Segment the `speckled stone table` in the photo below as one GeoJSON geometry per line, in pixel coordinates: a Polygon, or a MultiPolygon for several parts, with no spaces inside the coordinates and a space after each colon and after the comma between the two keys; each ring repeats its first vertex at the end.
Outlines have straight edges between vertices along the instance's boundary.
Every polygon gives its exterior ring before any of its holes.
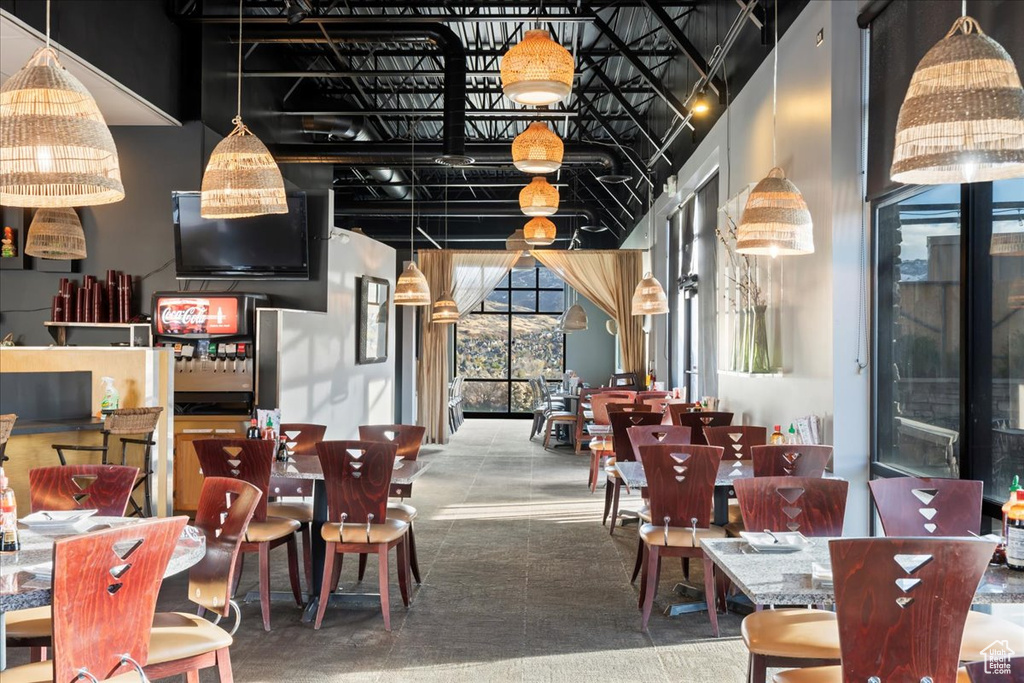
{"type": "MultiPolygon", "coordinates": [[[[65,527],[44,531],[20,527],[21,549],[16,553],[0,553],[0,671],[5,667],[5,638],[2,633],[5,612],[49,605],[51,601],[53,543],[58,539],[85,533],[95,529],[132,525],[144,521],[137,518],[105,517],[93,517],[74,527],[65,527]]],[[[198,562],[205,555],[205,537],[194,527],[187,526],[178,541],[164,577],[184,571],[198,562]]]]}
{"type": "MultiPolygon", "coordinates": [[[[712,560],[754,604],[830,604],[834,602],[833,586],[812,581],[811,573],[812,563],[830,567],[829,538],[814,538],[810,548],[791,553],[757,553],[743,539],[707,539],[702,541],[702,546],[712,560]]],[[[974,604],[1024,603],[1024,573],[1003,567],[989,567],[975,595],[974,604]]]]}

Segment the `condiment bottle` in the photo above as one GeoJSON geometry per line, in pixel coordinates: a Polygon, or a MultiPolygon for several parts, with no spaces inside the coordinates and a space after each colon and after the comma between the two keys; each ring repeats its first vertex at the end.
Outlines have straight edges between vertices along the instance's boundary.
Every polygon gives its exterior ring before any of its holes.
{"type": "Polygon", "coordinates": [[[18,528],[18,519],[16,499],[14,491],[9,486],[9,481],[2,467],[0,467],[0,552],[17,552],[20,548],[20,544],[18,528]]]}
{"type": "Polygon", "coordinates": [[[783,445],[785,442],[785,437],[781,430],[781,425],[775,424],[773,433],[770,436],[769,443],[772,445],[783,445]]]}
{"type": "Polygon", "coordinates": [[[1002,537],[1006,537],[1008,513],[1011,507],[1018,502],[1022,502],[1022,495],[1024,495],[1019,480],[1019,475],[1014,475],[1009,490],[1009,494],[1007,502],[1002,507],[1003,524],[1002,527],[1002,537]]]}
{"type": "Polygon", "coordinates": [[[1024,572],[1024,502],[1017,501],[1010,508],[1007,515],[1006,556],[1006,563],[1009,568],[1024,572]]]}

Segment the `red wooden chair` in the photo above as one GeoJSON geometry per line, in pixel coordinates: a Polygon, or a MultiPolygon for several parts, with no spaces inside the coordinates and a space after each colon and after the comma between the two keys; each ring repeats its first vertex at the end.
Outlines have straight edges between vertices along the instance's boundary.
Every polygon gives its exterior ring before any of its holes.
{"type": "MultiPolygon", "coordinates": [[[[267,502],[267,516],[296,520],[300,524],[299,531],[302,540],[303,564],[307,586],[311,591],[312,581],[312,565],[310,528],[313,518],[313,510],[312,501],[304,499],[312,496],[312,484],[310,480],[271,476],[268,491],[272,499],[267,502]],[[299,497],[303,499],[298,501],[280,501],[275,499],[283,497],[299,497]]],[[[282,423],[280,427],[281,435],[285,437],[289,452],[296,461],[302,458],[316,458],[316,443],[322,441],[326,432],[326,426],[317,424],[295,423],[282,423]]]]}
{"type": "Polygon", "coordinates": [[[696,445],[708,445],[704,432],[705,427],[732,425],[733,413],[727,412],[716,412],[704,411],[690,412],[685,404],[671,404],[668,406],[672,424],[691,427],[691,442],[696,445]]]}
{"type": "Polygon", "coordinates": [[[611,404],[618,404],[635,405],[635,392],[621,391],[607,391],[592,396],[590,401],[594,424],[605,425],[609,424],[608,417],[608,406],[611,404]]]}
{"type": "Polygon", "coordinates": [[[615,389],[624,389],[639,390],[641,387],[636,373],[630,372],[624,373],[613,373],[609,380],[609,387],[615,389]]]}
{"type": "Polygon", "coordinates": [[[842,536],[845,508],[849,485],[846,480],[783,476],[779,477],[760,477],[736,479],[733,484],[739,503],[745,529],[766,530],[776,532],[798,531],[805,536],[842,536]]]}
{"type": "Polygon", "coordinates": [[[321,532],[327,547],[315,628],[320,628],[332,591],[336,588],[341,568],[340,554],[348,553],[367,554],[372,552],[378,555],[380,600],[385,629],[390,631],[389,576],[389,550],[397,547],[397,570],[403,603],[409,606],[409,566],[407,550],[408,522],[388,518],[388,499],[397,446],[390,443],[363,441],[327,441],[317,445],[326,484],[329,522],[323,525],[321,532]]]}
{"type": "Polygon", "coordinates": [[[751,447],[765,445],[767,438],[767,431],[766,427],[750,426],[735,426],[731,425],[717,426],[712,425],[703,427],[704,436],[708,445],[722,447],[724,451],[723,460],[730,463],[752,460],[751,447]]]}
{"type": "Polygon", "coordinates": [[[668,400],[672,398],[672,393],[667,391],[638,391],[636,397],[636,402],[644,402],[653,399],[659,399],[668,400]]]}
{"type": "Polygon", "coordinates": [[[646,631],[658,586],[661,557],[700,558],[703,562],[705,595],[714,637],[719,633],[717,615],[714,564],[701,547],[701,538],[725,538],[725,530],[710,524],[714,486],[722,456],[720,447],[663,445],[641,447],[640,452],[647,478],[652,522],[640,526],[640,534],[644,543],[643,576],[640,593],[641,629],[646,631]]]}
{"type": "Polygon", "coordinates": [[[833,453],[833,447],[826,445],[751,445],[750,452],[755,477],[773,476],[822,477],[833,453]]]}
{"type": "MultiPolygon", "coordinates": [[[[636,459],[628,431],[631,428],[643,426],[657,426],[661,424],[661,416],[649,410],[644,410],[647,406],[633,404],[630,409],[609,409],[609,417],[612,429],[614,456],[615,460],[630,461],[636,459]]],[[[602,525],[606,525],[610,513],[612,522],[610,526],[610,534],[614,532],[618,514],[619,499],[622,485],[622,481],[614,467],[606,466],[605,502],[602,525]]],[[[592,472],[595,479],[598,474],[597,462],[599,454],[595,451],[592,455],[592,472]]]]}
{"type": "Polygon", "coordinates": [[[979,533],[981,527],[983,483],[979,481],[932,478],[897,477],[869,481],[869,488],[885,534],[889,536],[966,536],[979,533]]]}
{"type": "MultiPolygon", "coordinates": [[[[590,440],[585,429],[588,420],[585,416],[585,412],[592,409],[592,402],[595,396],[611,393],[618,397],[633,402],[636,393],[632,391],[617,391],[610,388],[601,387],[599,388],[581,388],[577,408],[577,419],[574,437],[576,454],[580,454],[583,443],[590,440]]],[[[593,423],[593,418],[588,419],[593,423]]]]}
{"type": "MultiPolygon", "coordinates": [[[[409,461],[415,461],[418,456],[426,429],[422,426],[410,425],[365,425],[359,427],[359,437],[361,441],[393,443],[397,446],[397,457],[409,461]]],[[[413,521],[419,516],[415,507],[403,502],[395,503],[388,504],[388,518],[409,522],[408,538],[410,563],[413,576],[417,584],[422,583],[418,564],[413,521]]],[[[359,580],[363,578],[366,565],[366,555],[360,555],[359,580]]],[[[403,496],[411,494],[411,484],[405,489],[401,490],[403,496]]]]}
{"type": "Polygon", "coordinates": [[[52,605],[53,659],[6,669],[0,675],[5,683],[85,680],[89,678],[127,683],[140,681],[141,669],[149,661],[150,631],[154,616],[158,590],[177,541],[187,521],[187,516],[152,520],[59,539],[54,542],[52,605]]]}
{"type": "Polygon", "coordinates": [[[270,631],[270,578],[269,555],[272,549],[282,545],[287,546],[289,576],[294,597],[298,606],[303,606],[302,594],[299,584],[296,533],[300,526],[298,521],[282,517],[268,516],[267,511],[267,496],[275,445],[272,441],[248,439],[204,439],[194,442],[201,468],[205,476],[220,477],[241,480],[257,488],[262,495],[244,536],[240,549],[241,553],[257,553],[259,558],[259,590],[264,629],[270,631]]]}
{"type": "Polygon", "coordinates": [[[136,467],[113,465],[66,465],[31,469],[29,473],[30,503],[32,511],[65,511],[85,509],[96,509],[99,516],[123,517],[140,470],[136,467]]]}
{"type": "Polygon", "coordinates": [[[927,681],[934,683],[955,683],[958,679],[959,650],[967,616],[977,588],[992,556],[996,544],[982,540],[938,538],[861,538],[832,540],[829,545],[836,598],[836,618],[842,655],[840,666],[799,669],[783,672],[775,676],[776,683],[805,683],[811,681],[927,681]]]}
{"type": "Polygon", "coordinates": [[[206,554],[189,572],[188,599],[199,606],[199,616],[178,612],[156,613],[151,636],[149,661],[145,668],[148,678],[155,679],[185,674],[192,680],[203,669],[216,667],[221,681],[233,680],[229,648],[242,617],[237,604],[232,599],[240,548],[250,521],[262,496],[258,488],[241,480],[208,476],[204,481],[194,525],[203,532],[206,540],[206,554]],[[230,633],[215,625],[223,617],[231,616],[233,610],[236,621],[230,633]],[[211,623],[201,616],[206,610],[216,614],[217,622],[211,623]]]}

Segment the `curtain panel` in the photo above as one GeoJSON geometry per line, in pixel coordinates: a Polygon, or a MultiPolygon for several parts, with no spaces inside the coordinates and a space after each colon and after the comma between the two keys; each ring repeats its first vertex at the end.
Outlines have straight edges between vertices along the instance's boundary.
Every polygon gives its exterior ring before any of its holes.
{"type": "MultiPolygon", "coordinates": [[[[433,300],[447,292],[455,302],[460,314],[464,316],[477,307],[506,275],[521,255],[520,251],[466,251],[441,250],[421,252],[419,256],[420,267],[428,282],[433,300]]],[[[417,366],[417,388],[418,424],[426,428],[425,439],[427,443],[448,443],[448,383],[452,374],[449,368],[449,342],[451,325],[431,323],[431,307],[422,307],[419,318],[421,346],[419,362],[417,366]]]]}
{"type": "Polygon", "coordinates": [[[636,373],[640,379],[646,374],[645,344],[643,326],[643,316],[632,316],[632,295],[642,276],[642,253],[634,250],[559,251],[549,250],[535,250],[530,253],[539,261],[617,322],[623,371],[636,373]]]}

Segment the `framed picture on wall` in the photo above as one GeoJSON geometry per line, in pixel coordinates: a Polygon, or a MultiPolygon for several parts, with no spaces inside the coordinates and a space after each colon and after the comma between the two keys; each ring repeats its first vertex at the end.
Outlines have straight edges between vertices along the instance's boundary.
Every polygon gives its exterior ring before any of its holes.
{"type": "Polygon", "coordinates": [[[389,321],[389,307],[390,287],[388,281],[370,276],[363,276],[358,279],[358,294],[357,317],[358,337],[357,364],[381,363],[387,360],[389,321]]]}

